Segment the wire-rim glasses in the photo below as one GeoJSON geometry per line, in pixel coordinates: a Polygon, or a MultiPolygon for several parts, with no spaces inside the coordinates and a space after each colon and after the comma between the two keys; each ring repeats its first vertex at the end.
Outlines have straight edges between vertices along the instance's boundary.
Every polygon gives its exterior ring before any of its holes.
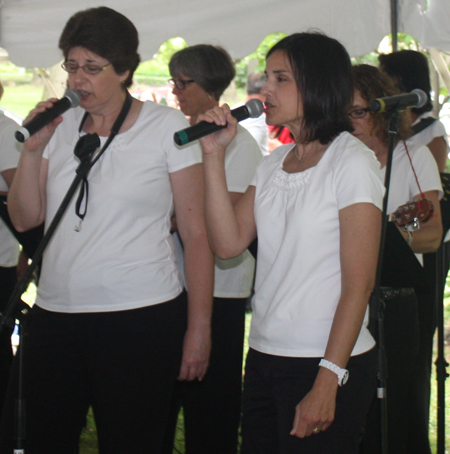
{"type": "Polygon", "coordinates": [[[73,74],[77,72],[80,67],[86,74],[92,75],[95,75],[99,73],[112,64],[110,63],[109,63],[103,66],[101,66],[90,64],[86,64],[81,66],[75,63],[65,61],[67,62],[62,63],[61,66],[65,71],[71,74],[73,74]]]}

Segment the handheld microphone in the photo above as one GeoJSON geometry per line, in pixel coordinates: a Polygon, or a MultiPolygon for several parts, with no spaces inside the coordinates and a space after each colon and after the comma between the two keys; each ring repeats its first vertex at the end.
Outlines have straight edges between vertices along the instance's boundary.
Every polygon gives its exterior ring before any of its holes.
{"type": "Polygon", "coordinates": [[[18,142],[23,142],[31,136],[43,128],[52,121],[72,107],[76,107],[80,103],[81,97],[78,91],[71,89],[72,90],[67,90],[63,98],[54,103],[52,107],[45,111],[38,114],[26,124],[15,132],[15,137],[18,142]]]}
{"type": "Polygon", "coordinates": [[[425,92],[419,89],[413,89],[410,93],[406,93],[398,95],[381,98],[376,99],[370,102],[369,110],[376,113],[379,112],[387,112],[387,113],[404,110],[407,108],[412,107],[418,108],[423,107],[426,103],[428,98],[425,92]]]}
{"type": "MultiPolygon", "coordinates": [[[[183,145],[220,130],[226,128],[226,125],[223,126],[203,121],[192,126],[174,133],[174,140],[177,145],[183,145]]],[[[232,110],[231,113],[233,117],[240,121],[250,118],[257,118],[264,112],[263,103],[258,99],[250,99],[245,105],[232,110]]]]}

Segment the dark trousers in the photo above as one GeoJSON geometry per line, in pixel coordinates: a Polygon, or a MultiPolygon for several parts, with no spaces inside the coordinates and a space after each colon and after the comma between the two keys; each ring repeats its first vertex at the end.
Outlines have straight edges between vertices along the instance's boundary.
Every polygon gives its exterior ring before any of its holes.
{"type": "Polygon", "coordinates": [[[180,407],[183,406],[185,430],[185,438],[186,454],[237,454],[238,434],[241,411],[241,400],[243,345],[245,322],[245,307],[246,299],[226,298],[214,298],[212,321],[212,346],[209,369],[203,381],[179,382],[175,385],[163,454],[172,454],[176,424],[180,407]]]}
{"type": "MultiPolygon", "coordinates": [[[[419,337],[418,304],[415,293],[410,293],[389,298],[385,298],[384,323],[384,331],[387,366],[387,377],[386,390],[388,445],[389,452],[393,454],[410,454],[408,447],[408,420],[415,418],[414,414],[409,415],[411,402],[410,389],[416,377],[415,370],[418,366],[416,361],[419,350],[419,337]]],[[[367,420],[365,435],[361,452],[365,454],[381,454],[381,403],[374,393],[370,411],[367,420]]]]}
{"type": "MultiPolygon", "coordinates": [[[[13,359],[11,343],[11,339],[12,329],[5,327],[0,334],[0,417],[9,380],[10,370],[13,359]]],[[[17,267],[12,267],[8,268],[0,267],[0,312],[4,314],[7,304],[17,282],[17,267]]]]}
{"type": "Polygon", "coordinates": [[[436,279],[440,281],[440,285],[445,288],[445,276],[447,275],[450,256],[450,243],[443,243],[443,249],[445,268],[444,276],[438,276],[436,266],[436,254],[424,254],[424,272],[430,288],[429,292],[417,292],[418,302],[419,344],[417,355],[414,361],[415,366],[408,398],[409,407],[407,413],[408,421],[407,454],[431,454],[428,434],[429,430],[429,420],[433,343],[434,336],[437,324],[437,296],[435,292],[436,279]]]}
{"type": "Polygon", "coordinates": [[[293,424],[296,406],[311,389],[318,371],[320,358],[294,358],[269,355],[250,349],[247,359],[244,386],[241,454],[350,454],[357,453],[360,436],[376,383],[376,349],[360,355],[351,357],[347,366],[349,373],[349,379],[346,385],[339,388],[337,394],[335,419],[329,428],[324,432],[301,439],[290,435],[293,424]]]}
{"type": "Polygon", "coordinates": [[[433,351],[433,339],[436,326],[436,308],[434,296],[430,294],[418,294],[419,312],[419,346],[415,360],[411,383],[408,395],[408,409],[406,413],[408,420],[408,429],[406,443],[406,452],[409,454],[431,454],[431,450],[429,442],[429,425],[430,403],[431,381],[432,357],[433,351]]]}
{"type": "MultiPolygon", "coordinates": [[[[172,301],[140,309],[106,313],[90,313],[70,314],[49,312],[35,306],[32,310],[25,328],[24,359],[24,396],[26,400],[26,454],[74,454],[88,409],[92,405],[98,433],[99,452],[105,454],[160,454],[173,385],[179,372],[183,339],[186,327],[186,295],[184,293],[172,301]]],[[[0,433],[0,452],[5,453],[13,452],[13,410],[17,381],[12,379],[9,391],[0,433]]],[[[12,378],[16,376],[18,363],[14,362],[12,378]]]]}

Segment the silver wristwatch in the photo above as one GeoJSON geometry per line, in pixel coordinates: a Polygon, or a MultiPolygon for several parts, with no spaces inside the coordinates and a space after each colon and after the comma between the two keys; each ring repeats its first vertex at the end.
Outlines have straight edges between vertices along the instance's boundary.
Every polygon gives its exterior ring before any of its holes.
{"type": "Polygon", "coordinates": [[[318,366],[324,367],[330,370],[336,374],[338,378],[338,384],[339,386],[343,386],[348,381],[349,375],[349,371],[345,369],[339,367],[335,364],[327,360],[323,359],[322,358],[318,366]]]}

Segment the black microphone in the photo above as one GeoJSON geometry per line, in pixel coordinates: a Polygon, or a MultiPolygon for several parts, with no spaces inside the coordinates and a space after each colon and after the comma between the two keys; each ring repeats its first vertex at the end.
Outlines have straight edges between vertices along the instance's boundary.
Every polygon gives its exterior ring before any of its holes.
{"type": "Polygon", "coordinates": [[[54,103],[52,107],[43,112],[38,114],[30,121],[15,132],[15,137],[18,142],[23,142],[40,130],[56,118],[66,112],[69,108],[78,106],[82,97],[77,90],[71,89],[72,90],[67,90],[63,98],[54,103]]]}
{"type": "MultiPolygon", "coordinates": [[[[177,145],[183,145],[220,130],[226,128],[226,125],[222,126],[203,121],[192,126],[174,133],[174,140],[177,145]]],[[[231,113],[233,117],[240,121],[250,118],[257,118],[264,112],[263,103],[258,99],[250,99],[245,105],[232,110],[231,113]]]]}
{"type": "Polygon", "coordinates": [[[377,99],[370,101],[369,110],[376,113],[379,112],[387,112],[387,113],[404,110],[410,107],[418,108],[423,107],[426,103],[428,98],[425,92],[419,89],[413,89],[410,93],[406,93],[377,99]]]}

